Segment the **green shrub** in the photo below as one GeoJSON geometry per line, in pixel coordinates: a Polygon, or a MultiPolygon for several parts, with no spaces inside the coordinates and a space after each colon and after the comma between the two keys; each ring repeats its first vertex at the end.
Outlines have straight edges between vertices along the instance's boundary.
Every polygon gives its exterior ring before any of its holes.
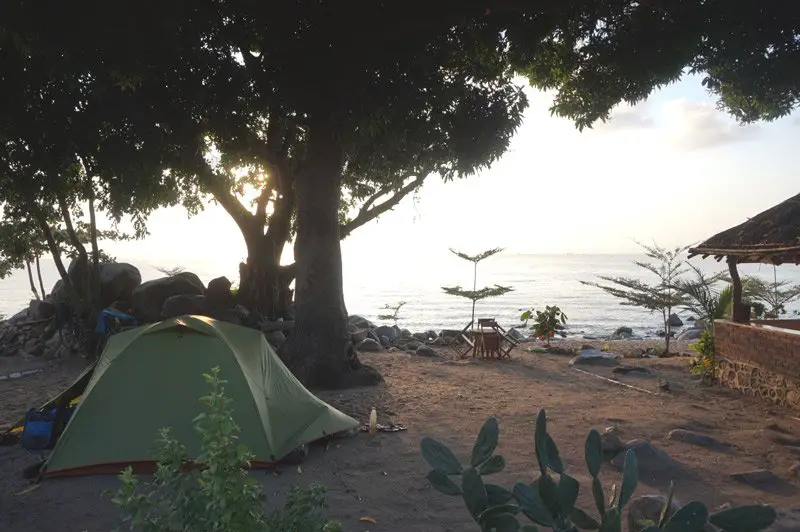
{"type": "MultiPolygon", "coordinates": [[[[638,483],[638,466],[635,455],[631,450],[626,453],[621,487],[614,485],[608,497],[598,479],[603,459],[600,434],[595,430],[590,431],[585,444],[585,462],[592,478],[591,490],[598,516],[594,517],[576,506],[580,486],[577,480],[567,474],[555,443],[547,432],[545,410],[539,410],[534,436],[534,449],[540,472],[539,478],[531,483],[517,482],[511,491],[499,485],[484,482],[484,477],[501,472],[505,466],[504,457],[494,454],[499,438],[499,426],[496,418],[489,418],[480,431],[468,465],[463,465],[447,446],[431,438],[424,438],[420,444],[423,457],[433,469],[426,476],[434,488],[447,495],[462,497],[472,517],[484,532],[536,532],[541,528],[558,532],[576,532],[580,530],[599,530],[603,532],[621,532],[624,506],[631,500],[638,483]],[[523,525],[519,523],[520,514],[533,523],[523,525]],[[454,478],[460,477],[460,484],[454,478]]],[[[667,519],[667,511],[662,512],[660,523],[642,523],[643,532],[702,532],[709,523],[726,532],[754,532],[763,530],[772,524],[778,516],[770,506],[756,505],[734,508],[710,515],[705,505],[699,502],[690,502],[667,519]]]]}
{"type": "Polygon", "coordinates": [[[255,532],[291,531],[296,532],[336,532],[341,526],[326,519],[325,487],[312,486],[306,489],[291,487],[285,508],[267,515],[264,509],[265,498],[260,483],[245,471],[252,457],[250,451],[238,442],[239,428],[232,417],[231,400],[224,393],[224,381],[219,379],[219,368],[214,368],[205,378],[212,391],[200,399],[209,409],[194,419],[195,428],[201,436],[201,450],[196,462],[203,467],[183,468],[188,462],[185,446],[172,437],[169,429],[163,429],[157,442],[157,470],[150,483],[142,483],[129,467],[120,474],[121,487],[111,500],[120,507],[123,526],[128,530],[146,532],[188,531],[255,532]]]}
{"type": "Polygon", "coordinates": [[[550,347],[550,340],[557,334],[562,337],[567,337],[564,331],[567,317],[558,306],[546,306],[545,311],[532,310],[527,310],[521,315],[520,320],[526,323],[533,318],[534,322],[531,328],[533,336],[547,343],[550,347]]]}
{"type": "Polygon", "coordinates": [[[718,366],[718,362],[715,355],[715,340],[711,330],[705,329],[696,343],[690,344],[690,348],[700,356],[692,365],[691,370],[693,374],[700,375],[704,382],[713,382],[718,366]]]}

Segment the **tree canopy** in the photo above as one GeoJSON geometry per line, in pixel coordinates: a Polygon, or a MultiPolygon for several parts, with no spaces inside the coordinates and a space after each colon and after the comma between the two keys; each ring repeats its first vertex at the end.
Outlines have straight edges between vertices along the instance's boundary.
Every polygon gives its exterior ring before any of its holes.
{"type": "Polygon", "coordinates": [[[41,4],[12,0],[0,7],[0,79],[4,98],[0,104],[0,187],[11,208],[22,208],[44,228],[50,219],[62,218],[80,202],[94,202],[113,214],[126,213],[141,221],[152,208],[181,201],[195,209],[202,193],[211,194],[239,224],[250,255],[242,271],[250,281],[252,301],[265,312],[278,307],[287,277],[295,277],[295,329],[282,356],[307,383],[331,383],[360,368],[347,332],[342,288],[340,238],[413,190],[430,174],[449,179],[467,176],[495,162],[506,150],[527,105],[519,74],[536,87],[555,91],[553,113],[571,118],[580,129],[605,119],[619,102],[635,103],[686,73],[697,73],[724,109],[743,122],[784,116],[799,104],[800,8],[787,0],[766,3],[707,0],[654,1],[626,0],[531,1],[509,0],[442,0],[437,2],[331,1],[174,0],[151,5],[128,1],[105,4],[87,1],[41,4]],[[276,258],[293,231],[296,263],[289,273],[278,271],[276,258]],[[260,191],[251,212],[237,197],[246,183],[260,191]]]}

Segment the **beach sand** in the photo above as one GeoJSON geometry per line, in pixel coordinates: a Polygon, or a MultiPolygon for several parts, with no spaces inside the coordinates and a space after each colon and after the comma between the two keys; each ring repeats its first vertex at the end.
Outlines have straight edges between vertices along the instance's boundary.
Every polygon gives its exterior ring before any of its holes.
{"type": "MultiPolygon", "coordinates": [[[[253,472],[262,482],[273,505],[279,503],[287,485],[317,482],[327,486],[331,514],[349,531],[400,530],[426,532],[476,530],[461,499],[438,494],[425,480],[428,468],[420,456],[419,441],[428,435],[447,443],[466,463],[478,430],[488,416],[497,416],[501,427],[498,452],[506,457],[507,467],[491,481],[510,488],[518,480],[529,482],[537,477],[532,439],[535,416],[540,408],[547,408],[548,428],[559,447],[569,473],[581,482],[579,505],[594,514],[583,455],[585,437],[590,428],[618,427],[623,441],[644,437],[678,462],[675,493],[678,501],[703,500],[713,510],[723,504],[769,503],[780,509],[799,505],[800,479],[789,475],[788,469],[800,456],[800,449],[776,443],[773,424],[787,431],[788,438],[800,438],[800,422],[796,414],[723,388],[702,386],[688,371],[688,358],[629,359],[622,362],[648,369],[649,375],[619,377],[621,381],[651,392],[638,391],[613,384],[570,368],[567,356],[512,351],[512,361],[459,360],[452,351],[440,349],[441,358],[425,358],[398,352],[362,354],[363,361],[379,369],[387,382],[377,387],[319,393],[322,398],[364,422],[375,405],[381,423],[388,421],[407,425],[408,431],[336,440],[325,449],[314,445],[303,467],[280,467],[277,473],[253,472]],[[724,448],[711,450],[666,438],[669,431],[678,428],[690,429],[723,442],[724,448]],[[729,474],[762,468],[772,470],[778,478],[768,486],[757,487],[732,480],[729,474]],[[670,392],[659,392],[658,379],[670,381],[670,392]],[[367,516],[376,519],[377,525],[358,521],[367,516]]],[[[58,532],[106,531],[116,526],[116,509],[101,493],[118,485],[113,476],[47,480],[31,491],[19,472],[36,459],[17,447],[0,449],[0,530],[58,532]]],[[[80,368],[56,369],[0,385],[1,422],[16,418],[30,405],[43,399],[48,388],[54,391],[80,368]]],[[[661,345],[654,341],[607,342],[612,350],[623,354],[661,345]]],[[[610,464],[604,464],[601,476],[607,489],[620,480],[619,472],[610,464]]],[[[636,495],[661,492],[664,482],[643,480],[651,485],[640,485],[636,495]]],[[[596,374],[612,378],[611,367],[581,367],[596,374]]],[[[799,530],[796,522],[774,530],[799,530]]],[[[593,342],[575,340],[576,348],[593,342]]]]}

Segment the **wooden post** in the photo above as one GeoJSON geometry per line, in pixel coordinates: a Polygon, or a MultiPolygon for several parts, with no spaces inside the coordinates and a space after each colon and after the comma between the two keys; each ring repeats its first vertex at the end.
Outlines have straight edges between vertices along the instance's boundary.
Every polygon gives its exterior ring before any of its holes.
{"type": "Polygon", "coordinates": [[[749,309],[742,304],[742,282],[738,272],[736,259],[732,258],[728,258],[728,262],[729,270],[732,282],[732,320],[736,323],[744,323],[749,321],[749,309]]]}

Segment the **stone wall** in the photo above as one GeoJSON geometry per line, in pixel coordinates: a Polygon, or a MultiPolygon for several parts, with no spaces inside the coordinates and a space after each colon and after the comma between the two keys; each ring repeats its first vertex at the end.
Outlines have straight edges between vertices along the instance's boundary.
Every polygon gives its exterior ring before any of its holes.
{"type": "Polygon", "coordinates": [[[758,327],[753,325],[735,323],[725,320],[717,320],[715,324],[715,334],[716,354],[720,362],[718,377],[720,384],[739,390],[749,395],[760,397],[780,405],[800,409],[800,334],[758,327]]]}

